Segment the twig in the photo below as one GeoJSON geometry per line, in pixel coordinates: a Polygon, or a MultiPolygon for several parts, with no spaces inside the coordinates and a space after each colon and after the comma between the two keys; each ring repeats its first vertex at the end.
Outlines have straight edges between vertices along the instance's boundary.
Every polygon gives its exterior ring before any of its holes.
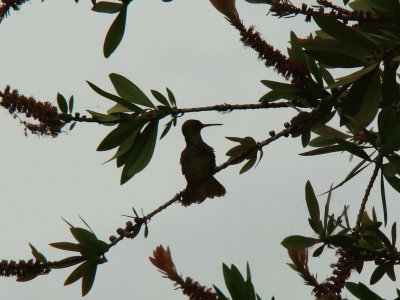
{"type": "Polygon", "coordinates": [[[366,207],[366,204],[369,198],[370,193],[375,182],[379,171],[382,165],[382,161],[383,159],[381,155],[377,155],[379,156],[376,159],[376,164],[374,170],[367,187],[362,200],[357,218],[356,224],[353,230],[353,235],[357,238],[359,238],[359,234],[363,215],[366,207]]]}

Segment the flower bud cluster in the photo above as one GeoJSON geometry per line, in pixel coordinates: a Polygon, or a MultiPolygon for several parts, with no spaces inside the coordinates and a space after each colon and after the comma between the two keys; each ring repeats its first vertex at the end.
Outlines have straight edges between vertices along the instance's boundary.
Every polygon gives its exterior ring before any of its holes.
{"type": "Polygon", "coordinates": [[[19,114],[24,114],[26,118],[33,119],[39,123],[30,123],[26,121],[21,121],[22,124],[30,131],[34,134],[43,135],[57,136],[60,132],[65,123],[61,118],[57,108],[48,102],[40,102],[31,97],[28,98],[20,94],[15,89],[11,92],[10,86],[7,86],[4,91],[0,93],[1,100],[0,105],[9,111],[9,113],[16,117],[19,114]]]}

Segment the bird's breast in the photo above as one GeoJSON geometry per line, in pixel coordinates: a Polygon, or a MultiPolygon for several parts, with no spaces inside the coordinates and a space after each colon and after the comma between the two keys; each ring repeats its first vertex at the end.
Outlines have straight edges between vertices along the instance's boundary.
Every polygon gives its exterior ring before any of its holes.
{"type": "Polygon", "coordinates": [[[181,155],[181,159],[182,171],[186,178],[188,182],[198,183],[202,182],[214,174],[215,166],[216,166],[215,159],[215,155],[212,148],[207,145],[203,146],[197,146],[187,146],[184,150],[181,155]]]}

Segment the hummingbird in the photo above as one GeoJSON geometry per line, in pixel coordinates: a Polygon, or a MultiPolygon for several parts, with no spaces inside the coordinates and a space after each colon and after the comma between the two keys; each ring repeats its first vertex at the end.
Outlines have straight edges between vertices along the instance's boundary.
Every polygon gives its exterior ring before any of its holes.
{"type": "Polygon", "coordinates": [[[186,146],[181,155],[180,162],[182,167],[182,171],[187,181],[187,186],[183,193],[181,205],[188,206],[194,203],[201,203],[207,198],[219,197],[225,195],[226,191],[222,184],[218,182],[214,176],[216,165],[215,156],[213,148],[206,144],[201,137],[201,130],[206,127],[221,125],[223,124],[204,124],[197,120],[192,119],[185,122],[182,127],[182,132],[186,142],[186,146]]]}

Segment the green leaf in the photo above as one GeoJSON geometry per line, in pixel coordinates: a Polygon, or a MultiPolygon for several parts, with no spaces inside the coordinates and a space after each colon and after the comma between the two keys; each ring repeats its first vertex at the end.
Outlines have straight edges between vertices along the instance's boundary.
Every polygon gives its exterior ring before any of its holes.
{"type": "Polygon", "coordinates": [[[52,266],[53,269],[60,269],[67,268],[80,263],[83,261],[83,257],[81,256],[73,256],[60,260],[56,263],[53,263],[52,266]]]}
{"type": "Polygon", "coordinates": [[[116,124],[120,119],[121,121],[121,117],[113,115],[109,115],[96,112],[94,111],[88,110],[86,111],[92,115],[92,116],[97,122],[102,123],[109,125],[112,124],[110,125],[116,124]]]}
{"type": "Polygon", "coordinates": [[[117,103],[116,104],[109,108],[107,111],[108,114],[119,113],[130,112],[132,111],[123,106],[117,103]]]}
{"type": "Polygon", "coordinates": [[[397,238],[397,226],[396,222],[394,222],[391,229],[391,233],[392,243],[391,241],[392,246],[395,246],[397,238]]]}
{"type": "Polygon", "coordinates": [[[385,178],[387,181],[392,187],[394,189],[398,192],[400,193],[400,179],[397,177],[389,177],[385,176],[385,178]]]}
{"type": "Polygon", "coordinates": [[[385,300],[379,296],[375,293],[371,291],[368,287],[361,283],[347,282],[345,285],[349,292],[361,300],[385,300]]]}
{"type": "Polygon", "coordinates": [[[400,136],[398,133],[400,130],[400,119],[398,115],[393,110],[390,106],[381,110],[378,116],[378,123],[379,133],[383,147],[382,148],[382,153],[389,153],[393,151],[397,151],[400,147],[400,136]]]}
{"type": "Polygon", "coordinates": [[[325,245],[323,245],[319,247],[313,252],[312,256],[314,257],[318,257],[322,254],[325,247],[325,245]]]}
{"type": "Polygon", "coordinates": [[[375,269],[371,276],[370,280],[370,284],[372,285],[376,283],[384,276],[386,272],[385,268],[385,264],[381,264],[375,269]]]}
{"type": "Polygon", "coordinates": [[[65,98],[62,94],[58,93],[57,96],[57,102],[58,106],[60,109],[62,113],[67,114],[68,112],[68,106],[67,102],[65,98]]]}
{"type": "Polygon", "coordinates": [[[368,155],[363,149],[362,147],[342,139],[337,139],[337,143],[345,150],[352,154],[357,156],[365,160],[370,161],[371,161],[370,157],[368,155]]]}
{"type": "Polygon", "coordinates": [[[224,264],[223,265],[223,272],[226,286],[233,299],[238,300],[251,300],[255,299],[255,293],[254,288],[251,281],[245,281],[240,272],[234,265],[231,265],[231,269],[224,264]]]}
{"type": "Polygon", "coordinates": [[[124,6],[120,3],[116,3],[110,2],[102,1],[97,3],[93,6],[92,11],[98,12],[101,13],[107,13],[111,14],[119,12],[122,8],[124,6]]]}
{"type": "Polygon", "coordinates": [[[370,80],[365,92],[364,96],[362,100],[361,106],[359,111],[355,118],[363,127],[367,127],[375,118],[378,112],[379,106],[381,102],[382,98],[382,87],[379,75],[377,69],[373,74],[372,78],[370,80]]]}
{"type": "Polygon", "coordinates": [[[324,211],[324,215],[323,226],[326,232],[328,226],[329,210],[331,197],[332,195],[332,184],[328,192],[327,201],[325,205],[324,211]]]}
{"type": "Polygon", "coordinates": [[[164,138],[167,134],[172,126],[172,120],[170,121],[166,124],[164,129],[160,137],[160,139],[164,138]]]}
{"type": "Polygon", "coordinates": [[[293,92],[301,91],[298,88],[291,84],[290,84],[279,82],[268,80],[261,80],[261,83],[273,90],[277,89],[278,90],[285,90],[293,92]]]}
{"type": "Polygon", "coordinates": [[[303,63],[306,66],[308,66],[308,63],[307,58],[301,47],[298,39],[296,35],[292,30],[290,33],[290,41],[291,45],[290,58],[292,58],[298,61],[303,63]]]}
{"type": "Polygon", "coordinates": [[[314,59],[318,61],[322,64],[328,67],[337,68],[352,68],[364,66],[365,62],[359,58],[355,58],[345,54],[338,53],[334,51],[322,50],[306,50],[306,53],[314,59]]]}
{"type": "Polygon", "coordinates": [[[239,173],[242,174],[246,172],[252,168],[255,164],[257,160],[257,152],[254,152],[250,157],[246,163],[244,164],[239,173]]]}
{"type": "Polygon", "coordinates": [[[97,93],[102,96],[111,100],[125,107],[131,111],[135,112],[139,112],[143,110],[142,109],[136,105],[129,101],[121,98],[117,96],[104,91],[92,83],[88,81],[87,82],[92,89],[97,93]]]}
{"type": "Polygon", "coordinates": [[[213,287],[215,291],[219,298],[219,299],[224,300],[229,300],[222,292],[217,286],[213,285],[213,287]]]}
{"type": "Polygon", "coordinates": [[[303,148],[304,148],[309,144],[311,135],[311,131],[307,130],[304,132],[303,133],[301,137],[302,143],[303,148]]]}
{"type": "Polygon", "coordinates": [[[379,64],[375,63],[361,69],[355,72],[340,78],[335,82],[325,87],[327,89],[331,88],[335,88],[343,86],[347,84],[355,82],[363,76],[371,72],[375,69],[376,69],[378,65],[379,64]]]}
{"type": "Polygon", "coordinates": [[[242,142],[244,138],[238,137],[227,137],[225,138],[231,141],[240,143],[242,142]]]}
{"type": "Polygon", "coordinates": [[[20,275],[17,275],[17,277],[16,281],[19,282],[26,282],[32,280],[38,276],[39,275],[35,273],[31,273],[27,272],[20,275]]]}
{"type": "Polygon", "coordinates": [[[126,139],[131,138],[132,134],[136,133],[135,136],[137,135],[138,131],[143,126],[143,122],[138,122],[133,120],[131,121],[121,123],[105,137],[99,145],[96,151],[106,151],[112,149],[121,145],[126,139]]]}
{"type": "Polygon", "coordinates": [[[166,88],[168,96],[168,98],[170,102],[172,107],[176,107],[176,100],[174,94],[167,88],[166,88]]]}
{"type": "Polygon", "coordinates": [[[32,255],[34,256],[36,260],[42,263],[47,263],[47,260],[45,256],[41,253],[30,243],[29,244],[29,245],[32,251],[32,255]]]}
{"type": "Polygon", "coordinates": [[[286,237],[281,243],[282,246],[289,250],[297,251],[302,250],[306,248],[308,248],[320,242],[318,239],[297,235],[293,235],[293,236],[286,237]]]}
{"type": "Polygon", "coordinates": [[[334,145],[332,146],[322,147],[317,149],[301,153],[298,155],[304,156],[308,156],[319,155],[336,152],[343,151],[344,151],[344,148],[342,146],[338,145],[334,145]]]}
{"type": "Polygon", "coordinates": [[[81,294],[82,292],[82,297],[88,294],[92,287],[94,283],[95,278],[97,269],[97,265],[96,261],[92,260],[88,261],[88,266],[86,267],[86,271],[82,278],[82,289],[81,294]]]}
{"type": "Polygon", "coordinates": [[[72,243],[68,242],[58,242],[54,243],[50,243],[49,245],[55,248],[67,251],[80,252],[80,249],[79,244],[72,243]]]}
{"type": "Polygon", "coordinates": [[[68,277],[65,281],[63,285],[69,285],[73,283],[82,278],[82,296],[85,296],[90,290],[93,284],[96,272],[97,267],[97,263],[96,260],[88,260],[83,263],[76,268],[68,277]]]}
{"type": "Polygon", "coordinates": [[[322,76],[324,80],[328,85],[334,83],[334,81],[335,81],[333,77],[326,68],[325,68],[321,66],[319,66],[320,71],[322,76]]]}
{"type": "Polygon", "coordinates": [[[307,181],[305,188],[305,193],[306,201],[310,217],[312,221],[316,224],[320,222],[320,213],[318,201],[317,199],[310,181],[307,181]]]}
{"type": "Polygon", "coordinates": [[[115,89],[120,97],[130,102],[148,107],[156,108],[150,100],[143,92],[140,88],[128,79],[121,75],[112,72],[109,76],[115,89]]]}
{"type": "Polygon", "coordinates": [[[127,8],[127,4],[124,4],[108,31],[104,42],[103,49],[103,53],[105,57],[106,58],[111,57],[110,56],[116,49],[120,43],[124,35],[125,28],[126,22],[127,8]]]}
{"type": "Polygon", "coordinates": [[[371,49],[376,49],[377,45],[373,40],[373,39],[368,37],[367,34],[362,34],[356,30],[351,28],[340,22],[335,18],[327,14],[321,13],[313,14],[313,18],[319,27],[328,34],[334,38],[342,42],[350,45],[355,47],[371,49]]]}
{"type": "Polygon", "coordinates": [[[77,227],[72,227],[74,228],[70,228],[70,230],[72,234],[77,241],[81,243],[86,243],[90,241],[97,240],[98,240],[96,236],[90,231],[86,229],[77,227]]]}
{"type": "Polygon", "coordinates": [[[327,242],[330,244],[340,247],[351,247],[354,241],[354,238],[350,236],[339,234],[335,235],[334,235],[327,238],[326,241],[327,242]]]}
{"type": "Polygon", "coordinates": [[[69,99],[69,106],[68,104],[69,108],[69,113],[71,114],[73,112],[74,104],[74,96],[72,95],[69,99]]]}
{"type": "Polygon", "coordinates": [[[170,103],[168,101],[166,97],[159,92],[155,90],[151,90],[152,95],[156,98],[157,102],[158,100],[159,102],[167,107],[170,107],[170,103]]]}
{"type": "Polygon", "coordinates": [[[132,152],[130,151],[126,152],[131,156],[125,163],[125,166],[122,172],[121,179],[121,184],[123,184],[146,167],[150,161],[154,152],[155,147],[157,138],[158,125],[158,121],[151,121],[146,127],[143,131],[138,137],[133,147],[132,152]]]}
{"type": "Polygon", "coordinates": [[[387,210],[387,205],[385,189],[384,183],[384,179],[383,172],[381,172],[380,189],[381,193],[382,207],[384,219],[384,223],[386,227],[387,223],[387,219],[388,217],[387,210]]]}
{"type": "Polygon", "coordinates": [[[399,103],[400,96],[399,85],[396,80],[397,74],[397,70],[399,66],[399,62],[392,62],[384,61],[383,77],[383,82],[382,95],[383,107],[388,107],[393,104],[399,103]]]}
{"type": "MultiPolygon", "coordinates": [[[[320,36],[320,33],[323,33],[323,31],[316,32],[321,38],[311,39],[306,39],[301,41],[301,45],[306,49],[306,53],[315,53],[313,52],[322,53],[334,53],[338,54],[340,58],[344,56],[348,59],[355,61],[364,61],[371,55],[371,51],[367,49],[358,47],[351,46],[350,44],[344,43],[337,40],[333,39],[328,35],[324,36],[320,36]]],[[[363,66],[362,64],[357,66],[363,66]]]]}
{"type": "Polygon", "coordinates": [[[352,135],[346,134],[327,125],[323,125],[316,128],[313,128],[312,131],[317,134],[326,138],[327,138],[331,139],[336,138],[344,139],[352,137],[350,136],[352,135]]]}

